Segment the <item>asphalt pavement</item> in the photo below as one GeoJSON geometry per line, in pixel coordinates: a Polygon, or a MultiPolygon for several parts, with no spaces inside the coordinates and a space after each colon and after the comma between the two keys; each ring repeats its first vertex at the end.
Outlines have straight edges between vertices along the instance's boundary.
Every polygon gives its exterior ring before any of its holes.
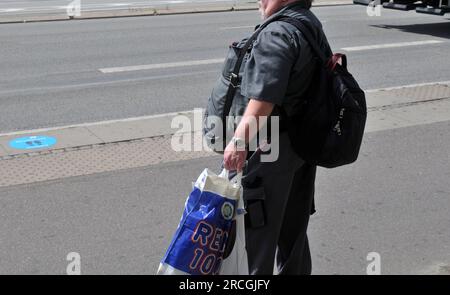
{"type": "MultiPolygon", "coordinates": [[[[22,130],[118,119],[186,110],[204,106],[212,85],[220,70],[220,63],[214,60],[223,58],[228,44],[248,34],[258,21],[257,12],[239,12],[44,23],[0,25],[0,62],[4,65],[0,70],[0,133],[22,130]],[[114,68],[108,74],[101,70],[114,68]],[[169,65],[179,61],[178,67],[169,65]]],[[[177,226],[192,183],[206,166],[218,172],[221,157],[215,154],[185,160],[171,155],[167,161],[162,161],[168,152],[161,143],[164,139],[159,137],[148,141],[100,145],[84,150],[65,150],[0,160],[0,165],[11,165],[10,173],[25,178],[54,173],[58,178],[47,181],[32,181],[0,186],[0,274],[66,274],[67,256],[71,251],[81,254],[81,274],[154,274],[177,226]],[[105,172],[74,176],[61,165],[55,165],[48,171],[48,162],[53,157],[69,161],[75,170],[89,169],[99,162],[112,168],[105,172]],[[138,163],[130,168],[118,168],[120,161],[138,163]],[[141,164],[141,154],[154,158],[153,163],[141,164]],[[94,160],[71,161],[76,153],[94,160]],[[128,158],[122,157],[133,149],[136,154],[128,158]]],[[[414,124],[371,129],[365,136],[359,159],[355,164],[336,169],[319,169],[316,185],[316,213],[311,220],[309,232],[314,274],[366,274],[369,252],[381,255],[381,274],[450,274],[450,189],[448,184],[450,176],[450,120],[432,121],[447,111],[438,105],[449,100],[447,96],[422,103],[428,107],[415,113],[417,118],[411,119],[411,103],[392,100],[370,110],[382,115],[394,107],[393,117],[418,122],[414,124]]],[[[364,6],[316,7],[316,13],[322,21],[333,49],[348,53],[351,70],[365,90],[403,85],[450,80],[448,41],[450,24],[446,18],[391,11],[374,18],[367,17],[364,6]]],[[[427,87],[417,87],[425,98],[427,87]]],[[[387,90],[367,91],[373,95],[387,90]]]]}
{"type": "MultiPolygon", "coordinates": [[[[218,172],[221,156],[159,164],[137,168],[0,188],[0,254],[0,274],[66,274],[66,255],[72,251],[81,254],[81,274],[154,274],[178,224],[191,184],[206,166],[218,172]]],[[[316,213],[311,219],[309,232],[314,274],[365,274],[368,264],[367,255],[374,251],[381,255],[381,274],[450,274],[450,247],[449,216],[450,194],[448,182],[450,175],[449,130],[450,124],[446,122],[370,133],[366,135],[358,162],[350,166],[331,170],[319,169],[316,185],[316,213]]]]}
{"type": "MultiPolygon", "coordinates": [[[[191,110],[196,107],[204,107],[212,86],[220,72],[221,63],[198,64],[199,61],[224,59],[229,44],[251,33],[253,26],[260,22],[258,13],[254,11],[124,18],[24,24],[5,24],[0,26],[0,62],[3,66],[0,70],[0,133],[150,115],[170,112],[191,110]],[[117,67],[144,66],[157,65],[155,69],[104,73],[99,69],[117,67]],[[187,66],[167,67],[169,63],[183,62],[187,66]]],[[[418,83],[450,80],[450,69],[445,61],[450,60],[449,42],[450,23],[446,18],[398,11],[384,11],[381,17],[368,17],[363,6],[331,6],[313,8],[321,20],[333,49],[348,54],[350,68],[364,89],[380,88],[418,83]],[[346,51],[341,48],[392,44],[424,41],[426,44],[403,47],[346,51]],[[440,42],[427,45],[428,41],[440,42]]]]}

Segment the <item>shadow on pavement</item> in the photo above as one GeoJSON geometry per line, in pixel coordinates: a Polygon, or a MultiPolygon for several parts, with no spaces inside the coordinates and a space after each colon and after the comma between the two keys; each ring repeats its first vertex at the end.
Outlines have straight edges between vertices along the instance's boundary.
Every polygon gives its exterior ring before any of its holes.
{"type": "Polygon", "coordinates": [[[388,29],[394,29],[402,31],[411,33],[420,34],[442,38],[446,38],[450,39],[450,19],[446,19],[449,20],[446,22],[422,24],[402,25],[370,25],[373,27],[388,29]]]}

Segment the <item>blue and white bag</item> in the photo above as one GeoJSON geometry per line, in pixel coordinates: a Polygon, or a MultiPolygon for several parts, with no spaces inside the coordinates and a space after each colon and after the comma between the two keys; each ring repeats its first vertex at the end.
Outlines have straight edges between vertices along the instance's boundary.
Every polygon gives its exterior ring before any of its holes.
{"type": "MultiPolygon", "coordinates": [[[[244,214],[243,207],[241,181],[241,175],[236,176],[232,181],[228,180],[228,172],[224,170],[219,176],[205,168],[195,183],[192,191],[186,201],[182,217],[173,239],[160,264],[157,274],[174,275],[201,275],[236,274],[237,269],[236,260],[239,254],[242,254],[242,249],[238,253],[234,247],[229,261],[225,260],[225,269],[221,272],[225,249],[229,241],[233,223],[236,217],[244,214]]],[[[241,240],[243,228],[237,231],[236,241],[241,240]]],[[[243,265],[248,267],[245,254],[245,261],[243,265]]]]}

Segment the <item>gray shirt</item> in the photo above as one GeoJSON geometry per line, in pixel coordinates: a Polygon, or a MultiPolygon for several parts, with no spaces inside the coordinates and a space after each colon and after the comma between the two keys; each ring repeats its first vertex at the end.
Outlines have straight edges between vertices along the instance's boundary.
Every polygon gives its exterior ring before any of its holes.
{"type": "MultiPolygon", "coordinates": [[[[270,102],[283,107],[288,115],[294,114],[299,105],[299,97],[305,92],[311,81],[312,75],[316,64],[310,47],[300,31],[291,24],[281,21],[273,21],[262,30],[253,45],[250,55],[243,66],[241,89],[241,94],[248,99],[253,99],[270,102]]],[[[266,20],[270,22],[271,18],[281,14],[302,20],[311,30],[314,36],[327,56],[331,55],[331,50],[322,29],[321,23],[301,0],[286,6],[266,20]]]]}

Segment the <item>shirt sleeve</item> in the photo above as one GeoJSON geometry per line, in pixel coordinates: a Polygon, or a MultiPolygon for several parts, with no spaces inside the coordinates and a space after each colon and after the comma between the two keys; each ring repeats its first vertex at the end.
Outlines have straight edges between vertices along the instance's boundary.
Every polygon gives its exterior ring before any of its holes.
{"type": "Polygon", "coordinates": [[[254,44],[249,58],[245,65],[241,86],[241,92],[243,96],[253,99],[265,101],[281,105],[285,96],[289,80],[290,73],[295,61],[297,54],[292,37],[287,33],[270,30],[266,31],[267,28],[261,32],[254,44]]]}

